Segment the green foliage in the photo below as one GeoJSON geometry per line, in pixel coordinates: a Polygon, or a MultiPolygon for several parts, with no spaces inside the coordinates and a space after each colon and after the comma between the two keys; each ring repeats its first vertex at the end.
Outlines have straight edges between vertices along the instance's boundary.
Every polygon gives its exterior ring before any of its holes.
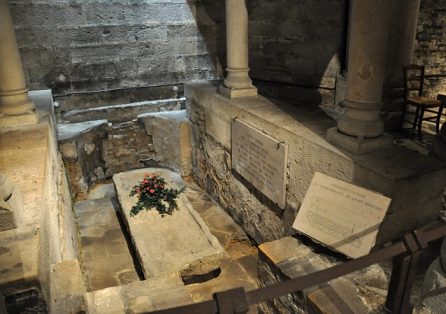
{"type": "Polygon", "coordinates": [[[165,187],[167,184],[164,178],[158,176],[146,174],[143,179],[139,184],[134,186],[129,195],[132,196],[137,195],[138,199],[137,203],[132,208],[130,212],[130,216],[135,216],[142,210],[150,210],[154,208],[164,217],[165,214],[171,215],[175,209],[178,209],[177,202],[176,200],[178,196],[184,189],[179,190],[165,187]]]}

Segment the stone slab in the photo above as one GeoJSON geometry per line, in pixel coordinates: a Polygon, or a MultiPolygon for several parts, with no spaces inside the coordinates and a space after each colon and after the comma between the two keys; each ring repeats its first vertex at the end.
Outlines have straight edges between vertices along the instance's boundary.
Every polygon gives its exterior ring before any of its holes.
{"type": "Polygon", "coordinates": [[[392,199],[363,188],[331,177],[321,173],[316,172],[294,222],[293,228],[330,247],[350,257],[356,258],[368,254],[373,246],[380,226],[392,199]]]}
{"type": "Polygon", "coordinates": [[[109,288],[87,293],[88,307],[89,313],[94,314],[143,313],[147,313],[157,310],[180,306],[193,303],[192,299],[186,288],[177,273],[165,274],[161,277],[152,278],[144,281],[136,282],[123,286],[109,288]]]}
{"type": "Polygon", "coordinates": [[[53,265],[50,273],[51,283],[51,298],[49,302],[51,313],[78,313],[87,311],[86,304],[86,297],[85,299],[86,290],[83,281],[79,262],[76,258],[75,260],[69,260],[53,265]]]}
{"type": "MultiPolygon", "coordinates": [[[[332,265],[313,252],[306,246],[300,243],[297,239],[290,237],[285,237],[278,240],[264,243],[259,246],[259,250],[266,261],[273,264],[275,268],[279,270],[284,279],[291,279],[298,278],[331,267],[332,265]]],[[[352,282],[345,278],[338,278],[327,283],[305,289],[303,292],[306,296],[302,300],[301,306],[305,308],[305,313],[365,313],[369,312],[358,294],[356,287],[352,282]]]]}
{"type": "Polygon", "coordinates": [[[224,250],[216,238],[212,235],[204,222],[192,206],[184,194],[180,194],[177,200],[179,210],[175,211],[172,215],[161,216],[156,210],[143,211],[136,216],[130,218],[130,210],[137,200],[136,196],[130,197],[129,195],[131,188],[139,183],[146,173],[162,176],[167,182],[167,187],[176,188],[182,188],[184,184],[180,176],[169,170],[158,168],[147,168],[116,174],[113,178],[124,219],[136,248],[143,270],[145,278],[159,276],[164,273],[179,272],[184,272],[190,275],[206,273],[217,268],[221,258],[225,256],[224,250]]]}
{"type": "Polygon", "coordinates": [[[126,240],[122,232],[115,210],[113,202],[109,197],[103,199],[89,200],[78,202],[75,206],[76,219],[79,230],[80,241],[81,247],[80,254],[82,262],[82,268],[88,292],[114,286],[126,284],[139,280],[127,244],[126,240]],[[115,262],[110,263],[111,259],[115,262]]]}
{"type": "Polygon", "coordinates": [[[286,185],[285,181],[287,157],[287,146],[280,142],[243,122],[239,120],[235,120],[232,124],[232,165],[233,169],[274,202],[281,208],[285,208],[286,185]]]}

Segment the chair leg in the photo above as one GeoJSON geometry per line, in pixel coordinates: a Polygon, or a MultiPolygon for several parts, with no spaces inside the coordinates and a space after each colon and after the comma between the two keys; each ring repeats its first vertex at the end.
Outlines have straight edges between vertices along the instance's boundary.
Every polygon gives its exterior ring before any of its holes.
{"type": "Polygon", "coordinates": [[[421,140],[421,133],[422,123],[425,111],[425,109],[423,106],[420,111],[420,115],[418,119],[418,134],[421,140]]]}
{"type": "Polygon", "coordinates": [[[413,123],[412,129],[415,129],[418,124],[418,120],[420,112],[420,107],[417,106],[416,109],[415,115],[413,123]]]}
{"type": "Polygon", "coordinates": [[[442,104],[439,108],[439,109],[436,120],[436,133],[438,134],[440,131],[440,123],[443,109],[443,105],[442,104]]]}

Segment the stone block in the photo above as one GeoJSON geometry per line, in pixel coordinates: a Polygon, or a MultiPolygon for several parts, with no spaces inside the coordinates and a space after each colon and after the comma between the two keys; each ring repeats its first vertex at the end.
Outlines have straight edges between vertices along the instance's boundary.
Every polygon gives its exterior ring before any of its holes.
{"type": "Polygon", "coordinates": [[[124,313],[146,313],[154,311],[193,303],[192,299],[180,277],[175,273],[165,274],[161,277],[152,278],[122,286],[109,288],[96,291],[87,294],[89,313],[95,314],[124,313]]]}
{"type": "Polygon", "coordinates": [[[92,291],[114,286],[127,284],[131,282],[139,280],[127,243],[120,226],[116,213],[115,206],[111,198],[104,198],[77,202],[75,206],[76,220],[79,230],[79,237],[82,247],[80,252],[81,266],[87,291],[92,291]],[[114,263],[110,263],[113,259],[114,263]]]}
{"type": "Polygon", "coordinates": [[[191,159],[191,151],[190,124],[186,117],[186,110],[176,111],[154,113],[150,113],[139,115],[138,119],[142,121],[145,127],[146,134],[152,138],[153,145],[157,160],[160,165],[173,169],[180,172],[182,176],[186,176],[190,175],[192,170],[191,159]]]}
{"type": "Polygon", "coordinates": [[[50,273],[50,291],[51,299],[48,301],[51,313],[74,313],[85,312],[87,311],[86,298],[86,290],[82,279],[82,275],[78,259],[65,261],[53,266],[50,273]]]}
{"type": "Polygon", "coordinates": [[[221,259],[226,256],[224,250],[216,238],[212,235],[204,222],[196,212],[186,197],[181,193],[177,199],[178,209],[171,214],[163,217],[155,210],[142,211],[136,216],[130,217],[130,210],[136,202],[136,196],[129,197],[130,190],[141,181],[146,173],[158,175],[164,178],[168,184],[166,188],[175,188],[180,189],[185,186],[179,175],[166,169],[156,168],[147,168],[116,174],[113,178],[125,223],[136,249],[139,260],[142,266],[145,278],[152,278],[167,273],[174,272],[183,273],[187,275],[198,275],[210,272],[218,268],[221,259]]]}
{"type": "MultiPolygon", "coordinates": [[[[338,278],[327,283],[311,287],[302,291],[304,297],[299,297],[297,291],[293,299],[296,300],[298,307],[302,308],[305,313],[370,313],[358,294],[356,286],[350,281],[344,278],[338,278]]],[[[300,243],[296,238],[286,237],[279,240],[263,243],[259,247],[264,262],[272,264],[274,269],[280,273],[282,280],[298,278],[332,266],[318,255],[314,253],[306,246],[300,243]]],[[[290,308],[291,304],[287,306],[290,308]]]]}

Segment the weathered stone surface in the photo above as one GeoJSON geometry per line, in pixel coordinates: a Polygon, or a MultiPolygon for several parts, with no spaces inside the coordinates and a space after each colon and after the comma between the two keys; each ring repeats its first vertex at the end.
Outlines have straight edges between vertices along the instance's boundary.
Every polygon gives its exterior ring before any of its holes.
{"type": "Polygon", "coordinates": [[[273,138],[250,126],[241,120],[234,120],[231,125],[231,148],[232,160],[231,167],[281,208],[285,208],[286,181],[287,147],[273,138]]]}
{"type": "Polygon", "coordinates": [[[184,184],[179,175],[166,169],[156,168],[148,168],[116,174],[113,178],[125,221],[131,235],[146,278],[150,278],[171,272],[184,272],[188,275],[195,274],[204,274],[219,267],[219,260],[226,255],[217,239],[212,235],[204,222],[194,210],[192,205],[182,193],[177,200],[179,210],[163,217],[155,210],[141,212],[136,216],[130,218],[130,211],[137,199],[129,196],[130,190],[141,181],[145,173],[159,175],[164,178],[170,188],[182,188],[184,184]]]}
{"type": "Polygon", "coordinates": [[[88,200],[79,202],[75,204],[76,221],[79,229],[80,243],[81,247],[80,252],[80,258],[82,262],[82,269],[87,291],[92,291],[114,286],[122,285],[139,280],[127,244],[126,240],[122,232],[116,213],[115,205],[110,197],[105,199],[88,200]]]}
{"type": "Polygon", "coordinates": [[[77,199],[84,199],[90,187],[96,182],[110,177],[114,174],[124,171],[149,166],[163,166],[179,171],[184,176],[191,175],[191,159],[190,126],[184,111],[173,111],[172,113],[166,112],[144,114],[138,119],[121,123],[110,123],[106,120],[100,120],[69,124],[64,122],[58,126],[59,140],[59,148],[63,157],[73,195],[77,199]]]}
{"type": "Polygon", "coordinates": [[[85,109],[78,109],[69,111],[62,116],[63,121],[67,121],[73,123],[89,120],[105,119],[113,123],[117,123],[131,120],[136,118],[139,114],[149,112],[157,112],[177,110],[181,109],[182,103],[186,100],[182,98],[180,99],[172,99],[162,100],[144,101],[135,103],[112,105],[103,106],[85,109]]]}
{"type": "Polygon", "coordinates": [[[92,121],[70,124],[58,124],[58,138],[60,151],[62,155],[67,173],[68,181],[70,185],[70,189],[72,194],[75,199],[84,199],[89,188],[94,182],[105,177],[104,170],[104,159],[102,158],[104,137],[106,137],[107,120],[92,121]]]}
{"type": "Polygon", "coordinates": [[[0,199],[0,231],[9,230],[15,228],[16,226],[12,207],[6,202],[1,198],[0,199]]]}
{"type": "Polygon", "coordinates": [[[14,22],[17,27],[17,37],[27,75],[28,86],[32,89],[45,86],[50,86],[57,95],[76,92],[95,91],[132,87],[179,84],[185,81],[204,79],[215,79],[221,77],[223,72],[219,48],[223,45],[224,36],[220,36],[224,30],[224,10],[221,4],[214,1],[161,1],[132,3],[128,2],[111,3],[83,1],[68,7],[64,1],[45,1],[38,2],[12,2],[10,6],[14,22]]]}
{"type": "Polygon", "coordinates": [[[192,299],[178,274],[176,273],[166,273],[161,277],[157,277],[139,282],[135,282],[127,285],[99,290],[87,294],[89,313],[96,314],[140,313],[145,313],[157,310],[194,303],[192,299]]]}
{"type": "Polygon", "coordinates": [[[51,286],[51,299],[49,303],[51,313],[78,313],[87,310],[86,299],[86,290],[82,279],[82,275],[78,259],[61,262],[53,266],[50,274],[51,286]]]}
{"type": "Polygon", "coordinates": [[[146,134],[151,137],[153,145],[156,161],[161,165],[179,172],[183,176],[187,176],[191,175],[192,168],[191,155],[191,151],[190,124],[186,116],[186,110],[176,111],[153,113],[145,113],[138,116],[138,119],[144,123],[146,134]]]}
{"type": "Polygon", "coordinates": [[[134,103],[138,102],[165,99],[181,98],[184,94],[183,85],[179,85],[171,84],[173,85],[154,86],[140,87],[112,90],[104,90],[92,92],[79,93],[57,96],[55,98],[58,103],[58,107],[54,110],[58,120],[61,120],[64,114],[73,110],[87,109],[105,106],[109,106],[134,103]]]}
{"type": "Polygon", "coordinates": [[[260,0],[248,1],[250,23],[249,28],[250,38],[249,42],[251,77],[262,81],[288,83],[288,85],[282,84],[271,84],[263,89],[264,83],[258,86],[260,92],[271,96],[275,95],[279,98],[296,99],[305,97],[306,101],[319,104],[324,97],[323,92],[331,91],[331,99],[323,102],[333,106],[335,79],[340,70],[342,59],[338,59],[339,49],[343,44],[342,29],[346,20],[344,6],[344,1],[326,1],[300,2],[285,0],[278,2],[272,2],[260,0]],[[325,89],[317,89],[321,86],[325,89]]]}
{"type": "MultiPolygon", "coordinates": [[[[280,302],[277,300],[269,303],[271,304],[280,304],[291,310],[296,306],[306,313],[367,313],[369,312],[359,295],[356,287],[350,280],[343,278],[340,278],[321,285],[308,288],[303,291],[303,295],[296,293],[280,298],[280,302]]],[[[286,237],[278,240],[261,244],[259,247],[261,254],[264,258],[261,262],[273,265],[260,265],[263,270],[263,275],[259,280],[265,284],[271,284],[270,280],[276,280],[272,274],[267,275],[267,270],[278,273],[275,276],[281,280],[300,277],[332,266],[296,239],[290,237],[286,237]]]]}
{"type": "Polygon", "coordinates": [[[11,286],[17,282],[26,281],[30,282],[37,281],[38,277],[39,246],[39,232],[33,227],[27,227],[25,228],[18,228],[1,232],[0,235],[0,287],[6,287],[11,286]]]}
{"type": "Polygon", "coordinates": [[[47,149],[49,129],[49,122],[45,119],[39,124],[31,127],[14,130],[5,130],[0,133],[1,150],[0,151],[0,171],[6,175],[14,185],[15,189],[12,197],[17,197],[17,204],[12,207],[22,209],[15,212],[16,223],[19,225],[36,225],[40,223],[41,199],[43,193],[44,171],[45,161],[47,149]]]}
{"type": "Polygon", "coordinates": [[[98,184],[93,186],[90,190],[87,196],[87,199],[92,200],[96,199],[111,198],[116,197],[116,195],[113,183],[108,183],[104,184],[98,184]]]}
{"type": "Polygon", "coordinates": [[[429,267],[424,278],[421,294],[421,299],[419,303],[415,308],[414,313],[419,314],[423,314],[428,313],[433,314],[437,314],[443,313],[446,305],[446,295],[445,291],[446,287],[446,275],[445,271],[441,268],[440,258],[437,258],[429,267]]]}
{"type": "Polygon", "coordinates": [[[158,165],[154,152],[153,141],[151,137],[145,133],[143,124],[138,121],[130,121],[111,125],[106,128],[106,136],[103,141],[102,146],[101,158],[104,162],[104,172],[106,177],[110,177],[114,174],[119,172],[143,167],[149,165],[158,165]]]}
{"type": "Polygon", "coordinates": [[[414,63],[426,65],[426,73],[425,77],[426,81],[424,88],[426,96],[436,97],[437,93],[444,91],[446,76],[446,39],[445,35],[446,27],[446,18],[444,14],[437,14],[444,11],[446,6],[446,1],[442,0],[437,1],[433,0],[422,0],[419,13],[414,56],[414,63]]]}
{"type": "Polygon", "coordinates": [[[379,232],[377,243],[382,243],[398,237],[404,233],[437,217],[446,180],[444,173],[446,164],[399,147],[360,156],[342,151],[327,142],[325,135],[328,128],[334,124],[333,120],[316,111],[311,112],[279,102],[271,102],[262,97],[233,100],[226,99],[216,93],[216,88],[210,85],[200,84],[186,85],[186,94],[189,100],[187,113],[192,124],[193,162],[195,176],[199,185],[205,188],[234,218],[257,243],[261,243],[280,238],[285,234],[293,232],[290,227],[305,195],[314,173],[318,171],[344,181],[379,192],[393,200],[379,232]],[[230,141],[230,123],[235,117],[240,118],[278,140],[289,146],[287,170],[288,181],[285,211],[280,211],[242,180],[235,176],[231,168],[230,141]],[[425,208],[420,217],[420,207],[425,208]]]}

